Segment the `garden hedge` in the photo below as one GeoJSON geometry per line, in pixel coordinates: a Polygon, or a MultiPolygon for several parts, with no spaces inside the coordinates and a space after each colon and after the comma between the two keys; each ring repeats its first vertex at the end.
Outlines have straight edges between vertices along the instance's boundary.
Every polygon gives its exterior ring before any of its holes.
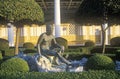
{"type": "Polygon", "coordinates": [[[5,51],[9,49],[9,41],[5,39],[1,38],[0,39],[0,51],[2,52],[2,56],[5,56],[5,51]]]}
{"type": "Polygon", "coordinates": [[[88,69],[95,70],[105,70],[103,69],[108,70],[115,70],[115,64],[111,58],[107,56],[103,55],[102,55],[96,54],[98,55],[95,55],[89,58],[87,62],[85,67],[88,69]]]}
{"type": "Polygon", "coordinates": [[[28,72],[29,71],[29,67],[26,61],[20,58],[14,58],[16,57],[9,59],[3,62],[0,66],[0,70],[7,71],[22,71],[20,72],[24,71],[22,72],[28,72]]]}
{"type": "Polygon", "coordinates": [[[115,37],[111,39],[110,40],[110,45],[113,46],[119,47],[120,45],[120,37],[115,37]]]}
{"type": "Polygon", "coordinates": [[[8,40],[1,38],[0,39],[0,50],[4,50],[9,49],[9,44],[8,40]]]}
{"type": "Polygon", "coordinates": [[[37,51],[35,49],[34,44],[30,42],[27,42],[23,44],[23,48],[24,48],[26,49],[22,51],[26,54],[31,53],[36,53],[37,51]]]}
{"type": "Polygon", "coordinates": [[[61,37],[56,37],[58,38],[55,38],[58,44],[65,47],[65,49],[68,49],[68,41],[65,39],[61,37]]]}
{"type": "Polygon", "coordinates": [[[3,58],[2,53],[0,51],[0,62],[3,58]]]}
{"type": "Polygon", "coordinates": [[[88,39],[85,43],[85,47],[94,47],[95,45],[95,43],[93,41],[89,40],[88,39]]]}
{"type": "Polygon", "coordinates": [[[88,71],[73,73],[75,72],[57,72],[53,73],[51,72],[47,73],[49,72],[43,72],[45,73],[41,72],[43,73],[39,72],[12,72],[0,71],[0,79],[120,79],[120,72],[118,71],[109,71],[103,70],[101,71],[88,71]]]}
{"type": "Polygon", "coordinates": [[[28,49],[34,49],[34,44],[31,43],[31,42],[27,42],[23,44],[23,48],[28,49]]]}

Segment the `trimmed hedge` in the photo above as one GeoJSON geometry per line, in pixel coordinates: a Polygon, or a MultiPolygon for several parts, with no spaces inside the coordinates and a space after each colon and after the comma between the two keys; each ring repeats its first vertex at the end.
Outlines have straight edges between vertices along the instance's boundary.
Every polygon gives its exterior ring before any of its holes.
{"type": "MultiPolygon", "coordinates": [[[[105,54],[115,54],[116,52],[117,49],[118,51],[118,48],[114,47],[106,47],[105,50],[105,54]]],[[[95,47],[90,51],[92,54],[97,53],[102,53],[102,47],[95,47]]]]}
{"type": "Polygon", "coordinates": [[[34,49],[25,49],[23,52],[26,54],[30,53],[34,53],[38,52],[34,49]]]}
{"type": "Polygon", "coordinates": [[[117,50],[116,53],[116,60],[120,61],[120,50],[117,50]]]}
{"type": "Polygon", "coordinates": [[[31,43],[31,42],[27,42],[23,44],[23,48],[28,49],[34,49],[34,44],[31,43]]]}
{"type": "Polygon", "coordinates": [[[36,53],[37,51],[35,49],[34,44],[31,43],[31,42],[27,42],[23,44],[23,48],[25,48],[25,50],[23,51],[25,54],[32,53],[36,53]]]}
{"type": "Polygon", "coordinates": [[[80,53],[80,48],[75,48],[77,49],[68,49],[64,51],[67,52],[71,53],[76,52],[80,53]]]}
{"type": "Polygon", "coordinates": [[[77,54],[73,53],[69,54],[71,53],[67,54],[63,54],[64,57],[69,60],[80,60],[85,57],[86,58],[88,58],[94,55],[89,54],[79,54],[75,53],[77,54]]]}
{"type": "Polygon", "coordinates": [[[2,53],[0,51],[0,62],[3,58],[2,53]]]}
{"type": "Polygon", "coordinates": [[[1,51],[0,52],[0,65],[3,61],[3,57],[1,51]]]}
{"type": "Polygon", "coordinates": [[[65,47],[65,49],[68,49],[68,44],[67,40],[61,37],[56,37],[58,38],[55,38],[57,43],[60,45],[65,47]]]}
{"type": "Polygon", "coordinates": [[[1,38],[0,39],[0,51],[2,52],[2,56],[5,56],[5,50],[8,50],[9,48],[9,44],[8,40],[1,38]]]}
{"type": "Polygon", "coordinates": [[[85,47],[94,47],[95,45],[95,43],[93,41],[89,40],[88,39],[85,43],[85,47]]]}
{"type": "Polygon", "coordinates": [[[8,40],[1,38],[0,39],[0,50],[4,50],[9,49],[9,44],[8,40]]]}
{"type": "Polygon", "coordinates": [[[0,70],[7,71],[19,71],[28,72],[29,71],[29,67],[26,61],[20,58],[13,58],[9,59],[3,62],[0,66],[0,70]]]}
{"type": "Polygon", "coordinates": [[[11,47],[13,48],[9,48],[8,50],[5,50],[5,56],[14,56],[14,47],[11,47]]]}
{"type": "Polygon", "coordinates": [[[86,47],[88,55],[89,53],[90,55],[90,50],[94,49],[92,48],[95,47],[95,43],[93,41],[89,40],[88,40],[86,41],[84,46],[86,47]]]}
{"type": "Polygon", "coordinates": [[[120,37],[115,37],[110,40],[110,44],[111,46],[115,46],[119,47],[120,45],[120,37]]]}
{"type": "Polygon", "coordinates": [[[103,69],[108,70],[115,70],[115,64],[112,59],[107,56],[96,54],[98,55],[95,55],[89,58],[87,62],[85,67],[88,69],[97,70],[105,70],[103,69]]]}
{"type": "Polygon", "coordinates": [[[88,51],[88,47],[79,47],[73,46],[75,47],[69,47],[66,51],[65,49],[65,54],[67,52],[68,53],[72,53],[76,52],[80,54],[89,54],[88,51]]]}
{"type": "Polygon", "coordinates": [[[109,71],[104,70],[100,71],[88,71],[76,73],[66,72],[60,72],[52,73],[44,72],[46,73],[34,72],[10,72],[0,71],[0,79],[120,79],[120,72],[116,71],[109,71]]]}

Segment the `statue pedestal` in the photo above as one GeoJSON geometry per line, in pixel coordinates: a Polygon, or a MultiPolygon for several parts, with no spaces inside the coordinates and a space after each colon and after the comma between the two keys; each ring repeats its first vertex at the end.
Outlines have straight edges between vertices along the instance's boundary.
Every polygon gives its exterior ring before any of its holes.
{"type": "Polygon", "coordinates": [[[77,67],[72,67],[67,70],[69,72],[82,72],[83,70],[83,66],[79,66],[77,67]]]}
{"type": "Polygon", "coordinates": [[[67,66],[66,64],[62,63],[59,65],[52,65],[52,62],[51,64],[50,60],[43,56],[39,57],[39,56],[35,58],[37,59],[35,59],[38,66],[39,73],[40,72],[82,72],[83,70],[83,66],[80,66],[78,62],[77,65],[73,63],[72,66],[67,66]]]}
{"type": "Polygon", "coordinates": [[[50,60],[43,56],[37,56],[35,59],[36,62],[38,66],[38,71],[41,72],[49,72],[51,70],[52,66],[51,62],[50,61],[50,60]]]}

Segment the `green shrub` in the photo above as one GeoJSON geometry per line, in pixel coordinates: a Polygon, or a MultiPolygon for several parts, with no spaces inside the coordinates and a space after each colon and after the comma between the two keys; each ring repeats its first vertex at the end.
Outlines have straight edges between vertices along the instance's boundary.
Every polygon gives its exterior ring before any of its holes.
{"type": "Polygon", "coordinates": [[[87,62],[86,65],[87,70],[88,69],[99,70],[105,70],[103,69],[107,70],[110,70],[115,69],[115,65],[111,58],[108,57],[103,55],[95,55],[91,57],[90,57],[87,62]]]}
{"type": "Polygon", "coordinates": [[[9,44],[8,40],[1,38],[0,39],[0,50],[4,50],[9,49],[9,44]]]}
{"type": "Polygon", "coordinates": [[[83,46],[68,46],[68,49],[64,51],[70,52],[74,52],[74,51],[77,52],[84,54],[88,54],[88,50],[87,47],[83,46]],[[72,50],[73,50],[73,51],[72,51],[72,50]]]}
{"type": "Polygon", "coordinates": [[[5,61],[1,64],[0,69],[4,71],[21,71],[25,72],[29,71],[29,67],[26,61],[20,58],[13,58],[9,59],[5,61]]]}
{"type": "Polygon", "coordinates": [[[22,51],[26,54],[29,53],[35,53],[36,51],[34,47],[34,44],[30,43],[31,42],[27,42],[23,44],[23,48],[24,48],[26,49],[22,51]]]}
{"type": "Polygon", "coordinates": [[[23,44],[23,48],[28,49],[34,49],[34,44],[30,43],[31,42],[27,42],[23,44]]]}
{"type": "Polygon", "coordinates": [[[1,51],[0,54],[0,60],[4,59],[3,58],[1,51]]]}
{"type": "Polygon", "coordinates": [[[102,70],[100,71],[87,71],[75,73],[69,72],[59,72],[53,73],[43,72],[45,73],[37,72],[10,72],[0,71],[0,79],[120,79],[120,72],[118,71],[113,71],[109,70],[105,71],[106,70],[102,70]]]}
{"type": "Polygon", "coordinates": [[[5,50],[5,56],[14,56],[14,48],[11,48],[11,47],[7,50],[5,50]]]}
{"type": "Polygon", "coordinates": [[[116,60],[120,61],[120,50],[117,50],[116,53],[116,60]]]}
{"type": "Polygon", "coordinates": [[[0,65],[3,61],[3,57],[1,51],[0,54],[0,65]]]}
{"type": "Polygon", "coordinates": [[[93,41],[89,40],[88,39],[85,43],[85,46],[87,50],[87,53],[91,53],[90,52],[93,48],[95,45],[95,43],[93,41]]]}
{"type": "Polygon", "coordinates": [[[77,49],[73,48],[75,49],[68,49],[64,51],[67,52],[72,52],[70,53],[76,52],[80,53],[80,48],[75,48],[77,49]]]}
{"type": "MultiPolygon", "coordinates": [[[[116,53],[117,48],[115,47],[106,47],[105,50],[105,54],[112,54],[116,53]]],[[[93,54],[96,53],[102,53],[102,47],[94,47],[94,48],[89,51],[93,54]]]]}
{"type": "Polygon", "coordinates": [[[115,37],[110,40],[110,45],[113,46],[120,46],[120,37],[115,37]]]}
{"type": "Polygon", "coordinates": [[[56,37],[58,38],[55,38],[58,44],[65,47],[65,49],[68,49],[68,44],[67,40],[61,37],[56,37]]]}
{"type": "Polygon", "coordinates": [[[72,54],[68,53],[70,54],[63,54],[64,57],[69,60],[80,60],[85,57],[86,58],[88,58],[92,56],[91,54],[81,54],[77,53],[79,54],[71,53],[72,54]]]}
{"type": "Polygon", "coordinates": [[[9,49],[9,44],[8,40],[1,38],[0,39],[0,50],[2,54],[2,56],[5,56],[5,51],[9,49]]]}
{"type": "Polygon", "coordinates": [[[89,40],[88,39],[85,43],[85,47],[94,47],[95,45],[95,43],[93,41],[89,40]]]}
{"type": "Polygon", "coordinates": [[[23,52],[26,54],[30,53],[34,53],[38,52],[34,49],[25,49],[23,52]]]}

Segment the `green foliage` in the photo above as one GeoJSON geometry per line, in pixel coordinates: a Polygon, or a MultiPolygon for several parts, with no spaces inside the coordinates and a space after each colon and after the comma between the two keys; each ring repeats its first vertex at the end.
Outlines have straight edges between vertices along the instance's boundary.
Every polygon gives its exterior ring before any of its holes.
{"type": "Polygon", "coordinates": [[[13,58],[9,59],[5,61],[1,64],[0,69],[4,71],[15,71],[28,72],[29,71],[29,67],[26,61],[20,58],[13,58]]]}
{"type": "Polygon", "coordinates": [[[89,40],[88,39],[85,43],[85,46],[87,50],[87,53],[90,53],[90,50],[94,49],[92,48],[95,47],[95,43],[93,41],[89,40]]]}
{"type": "Polygon", "coordinates": [[[62,55],[64,56],[64,57],[69,60],[80,60],[85,57],[86,58],[88,58],[92,56],[93,55],[88,54],[84,54],[74,53],[66,53],[62,55]]]}
{"type": "Polygon", "coordinates": [[[55,38],[58,44],[65,47],[66,50],[68,48],[68,44],[67,40],[61,37],[56,37],[58,38],[55,38]]]}
{"type": "Polygon", "coordinates": [[[113,46],[118,46],[116,47],[120,46],[120,37],[115,37],[110,40],[110,45],[113,46]]]}
{"type": "MultiPolygon", "coordinates": [[[[108,54],[115,54],[117,49],[119,48],[113,47],[106,47],[105,49],[105,53],[108,54]]],[[[102,53],[102,47],[96,47],[98,46],[94,47],[95,48],[91,49],[91,52],[92,54],[97,53],[102,53]]]]}
{"type": "Polygon", "coordinates": [[[17,21],[24,20],[28,19],[32,21],[36,21],[43,22],[44,20],[44,15],[42,10],[40,6],[33,0],[0,0],[0,16],[1,16],[7,19],[7,20],[16,22],[17,21]]]}
{"type": "Polygon", "coordinates": [[[2,56],[5,56],[5,51],[8,50],[9,50],[9,44],[8,40],[1,38],[0,39],[0,50],[2,54],[2,56]]]}
{"type": "Polygon", "coordinates": [[[92,55],[88,54],[88,48],[86,47],[70,47],[66,50],[65,51],[63,54],[64,57],[70,60],[79,60],[84,57],[88,58],[92,55]]]}
{"type": "Polygon", "coordinates": [[[75,52],[80,53],[80,48],[76,48],[74,49],[70,48],[66,50],[65,51],[65,52],[74,53],[75,52]]]}
{"type": "MultiPolygon", "coordinates": [[[[91,47],[89,48],[90,47],[81,46],[77,47],[79,46],[69,46],[69,48],[65,50],[65,53],[72,53],[70,54],[74,53],[85,54],[90,54],[88,52],[90,51],[87,49],[91,49],[91,47]]],[[[92,49],[93,49],[93,48],[92,47],[92,49]]]]}
{"type": "Polygon", "coordinates": [[[0,62],[3,58],[2,53],[0,51],[0,62]]]}
{"type": "Polygon", "coordinates": [[[23,44],[23,48],[28,49],[34,49],[34,44],[31,43],[31,42],[27,42],[23,44]]]}
{"type": "Polygon", "coordinates": [[[80,6],[77,12],[76,13],[76,21],[80,23],[80,24],[84,23],[82,24],[99,24],[103,23],[103,21],[104,11],[108,11],[105,13],[107,13],[109,24],[113,23],[114,24],[120,24],[119,20],[120,16],[120,0],[84,0],[80,6]]]}
{"type": "MultiPolygon", "coordinates": [[[[109,0],[109,4],[107,5],[114,11],[111,13],[119,13],[120,11],[120,0],[109,0]]],[[[118,14],[118,16],[119,16],[119,15],[118,14]]]]}
{"type": "Polygon", "coordinates": [[[94,47],[95,45],[95,43],[93,41],[89,40],[85,42],[85,47],[94,47]]]}
{"type": "Polygon", "coordinates": [[[117,50],[116,53],[116,60],[120,61],[120,50],[117,50]]]}
{"type": "Polygon", "coordinates": [[[0,71],[0,79],[119,79],[120,78],[120,74],[119,76],[120,72],[118,71],[107,71],[103,70],[101,71],[88,71],[76,73],[66,72],[60,72],[52,73],[44,72],[46,73],[34,72],[12,72],[0,71]]]}
{"type": "Polygon", "coordinates": [[[7,50],[5,50],[5,56],[14,56],[14,47],[11,48],[11,47],[7,50]]]}
{"type": "Polygon", "coordinates": [[[20,33],[19,29],[21,29],[18,27],[21,27],[25,24],[31,24],[35,23],[40,24],[44,22],[44,14],[41,7],[39,6],[35,0],[0,0],[0,16],[6,20],[10,22],[14,22],[12,23],[17,27],[16,34],[15,54],[18,54],[18,49],[19,41],[18,42],[19,38],[16,38],[19,37],[19,31],[20,33]]]}
{"type": "Polygon", "coordinates": [[[9,49],[9,44],[8,40],[1,38],[0,39],[0,50],[4,50],[9,49]]]}
{"type": "Polygon", "coordinates": [[[23,44],[23,48],[25,48],[25,50],[23,52],[27,54],[28,53],[36,53],[36,51],[34,47],[34,43],[33,45],[31,42],[27,42],[23,44]]]}
{"type": "Polygon", "coordinates": [[[25,49],[23,52],[26,54],[30,53],[34,53],[38,52],[34,49],[25,49]]]}
{"type": "Polygon", "coordinates": [[[87,70],[88,69],[97,70],[105,70],[103,69],[108,70],[114,70],[115,69],[115,65],[111,58],[108,57],[103,55],[95,55],[91,57],[90,57],[87,62],[86,65],[87,70]]]}

